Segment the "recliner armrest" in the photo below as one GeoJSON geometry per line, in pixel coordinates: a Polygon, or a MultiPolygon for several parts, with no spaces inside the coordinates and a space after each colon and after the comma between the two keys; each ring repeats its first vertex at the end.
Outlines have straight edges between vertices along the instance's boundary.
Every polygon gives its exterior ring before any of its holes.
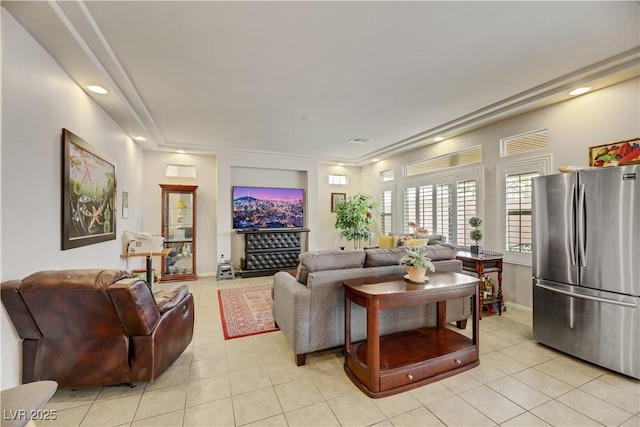
{"type": "Polygon", "coordinates": [[[159,292],[154,295],[154,298],[159,311],[161,315],[181,303],[184,298],[189,294],[189,290],[186,284],[181,284],[183,285],[176,286],[170,289],[159,292]]]}

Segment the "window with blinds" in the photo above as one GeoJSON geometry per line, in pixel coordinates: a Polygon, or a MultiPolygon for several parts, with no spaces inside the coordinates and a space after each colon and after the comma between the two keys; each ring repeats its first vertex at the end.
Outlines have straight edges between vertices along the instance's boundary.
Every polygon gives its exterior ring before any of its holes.
{"type": "Polygon", "coordinates": [[[475,180],[469,180],[465,181],[459,181],[457,184],[456,204],[457,214],[457,244],[460,245],[468,246],[475,243],[470,239],[469,234],[472,228],[469,224],[469,219],[472,217],[477,216],[477,184],[475,180]]]}
{"type": "Polygon", "coordinates": [[[332,185],[348,185],[348,176],[346,175],[341,175],[329,174],[328,179],[328,183],[332,185]]]}
{"type": "Polygon", "coordinates": [[[480,145],[468,149],[436,157],[405,165],[404,166],[404,174],[406,177],[421,174],[443,170],[448,168],[482,162],[482,146],[480,145]]]}
{"type": "Polygon", "coordinates": [[[532,249],[532,178],[540,176],[540,172],[529,172],[525,173],[507,174],[506,179],[505,203],[506,207],[506,250],[511,252],[526,253],[531,253],[532,249]]]}
{"type": "Polygon", "coordinates": [[[548,148],[548,133],[547,129],[541,129],[506,138],[500,139],[501,149],[501,157],[510,156],[548,148]]]}
{"type": "Polygon", "coordinates": [[[380,235],[387,235],[391,231],[392,227],[392,190],[386,190],[381,192],[380,197],[380,235]]]}
{"type": "Polygon", "coordinates": [[[405,188],[404,194],[403,209],[403,216],[404,220],[403,231],[405,233],[411,233],[415,230],[409,227],[408,222],[417,222],[417,190],[415,187],[405,188]]]}
{"type": "Polygon", "coordinates": [[[449,241],[451,241],[452,234],[453,212],[453,203],[452,184],[442,184],[436,186],[436,199],[435,203],[436,215],[436,223],[435,230],[438,234],[442,234],[449,241]]]}
{"type": "Polygon", "coordinates": [[[417,221],[417,224],[419,227],[427,229],[430,233],[433,229],[433,224],[434,218],[433,211],[434,213],[433,202],[433,185],[427,185],[419,187],[419,194],[418,207],[419,217],[417,221]]]}

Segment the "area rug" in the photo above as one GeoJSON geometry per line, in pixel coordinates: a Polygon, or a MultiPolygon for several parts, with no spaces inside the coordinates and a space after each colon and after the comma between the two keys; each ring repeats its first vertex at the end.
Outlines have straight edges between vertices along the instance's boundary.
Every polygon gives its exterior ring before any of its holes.
{"type": "Polygon", "coordinates": [[[269,332],[278,330],[275,325],[272,313],[271,285],[218,290],[218,297],[222,323],[225,339],[230,339],[269,332]]]}

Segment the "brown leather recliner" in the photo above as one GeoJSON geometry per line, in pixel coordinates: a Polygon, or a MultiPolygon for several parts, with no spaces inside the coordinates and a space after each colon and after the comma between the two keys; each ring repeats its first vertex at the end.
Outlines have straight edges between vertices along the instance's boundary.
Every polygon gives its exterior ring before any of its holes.
{"type": "Polygon", "coordinates": [[[1,286],[1,298],[19,335],[23,339],[22,383],[43,380],[58,381],[60,388],[88,388],[115,384],[153,381],[161,375],[182,353],[192,340],[194,325],[194,306],[193,297],[185,285],[153,295],[145,281],[133,278],[125,271],[113,270],[66,270],[37,272],[23,279],[4,282],[1,286]]]}

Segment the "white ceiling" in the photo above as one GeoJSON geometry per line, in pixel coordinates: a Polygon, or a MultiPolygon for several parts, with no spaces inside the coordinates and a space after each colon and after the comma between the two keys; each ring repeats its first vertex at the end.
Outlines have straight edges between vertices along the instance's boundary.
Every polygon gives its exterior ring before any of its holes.
{"type": "Polygon", "coordinates": [[[269,2],[159,1],[19,2],[5,1],[1,3],[39,42],[81,86],[97,83],[111,91],[107,96],[90,95],[132,136],[146,136],[145,149],[182,149],[197,153],[260,152],[317,158],[321,161],[357,164],[428,143],[437,135],[451,136],[528,109],[565,99],[567,90],[588,82],[597,88],[638,75],[640,66],[640,3],[636,2],[269,2]],[[346,143],[355,136],[373,139],[365,145],[346,143]]]}

